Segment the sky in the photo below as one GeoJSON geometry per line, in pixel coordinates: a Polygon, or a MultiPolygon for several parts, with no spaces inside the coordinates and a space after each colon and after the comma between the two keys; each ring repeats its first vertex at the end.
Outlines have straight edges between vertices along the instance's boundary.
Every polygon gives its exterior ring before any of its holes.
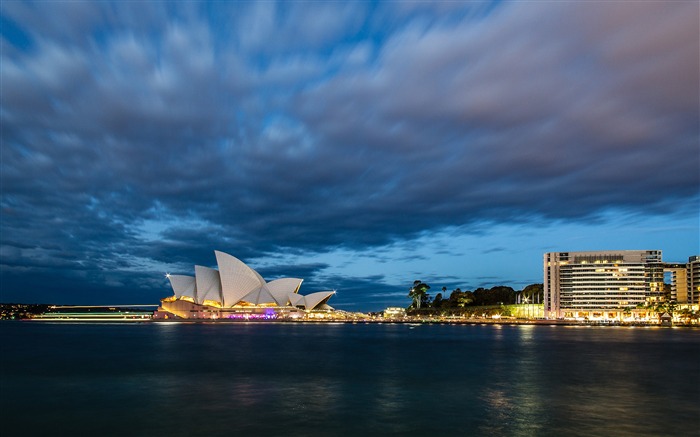
{"type": "Polygon", "coordinates": [[[336,289],[330,304],[338,309],[373,311],[410,304],[407,292],[415,279],[431,284],[430,292],[507,285],[517,289],[542,281],[542,256],[547,251],[662,249],[665,261],[684,261],[700,252],[700,5],[697,1],[293,2],[161,2],[3,1],[0,5],[0,98],[1,142],[0,302],[76,304],[154,304],[173,293],[164,273],[194,275],[194,264],[216,267],[214,249],[231,253],[270,280],[281,277],[304,278],[301,293],[336,289]]]}

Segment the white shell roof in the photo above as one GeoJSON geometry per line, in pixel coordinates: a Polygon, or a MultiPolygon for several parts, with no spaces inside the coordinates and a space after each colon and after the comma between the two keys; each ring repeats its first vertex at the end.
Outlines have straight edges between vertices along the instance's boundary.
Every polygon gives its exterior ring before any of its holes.
{"type": "Polygon", "coordinates": [[[277,303],[276,300],[266,287],[263,286],[249,293],[240,300],[250,303],[258,305],[266,303],[277,303]]]}
{"type": "Polygon", "coordinates": [[[282,306],[286,305],[289,300],[288,294],[293,293],[297,293],[304,279],[292,278],[281,278],[265,284],[267,288],[274,298],[277,304],[282,306]]]}
{"type": "Polygon", "coordinates": [[[185,296],[195,299],[196,293],[196,288],[195,277],[182,275],[168,275],[168,278],[174,291],[174,295],[178,298],[185,296]]]}
{"type": "Polygon", "coordinates": [[[289,302],[290,302],[292,306],[305,305],[304,298],[304,296],[299,294],[293,293],[289,293],[288,296],[289,302]]]}
{"type": "Polygon", "coordinates": [[[217,261],[221,280],[223,301],[221,306],[230,307],[241,301],[243,297],[255,290],[264,286],[265,282],[258,273],[236,258],[228,254],[219,251],[215,251],[217,261]]]}
{"type": "Polygon", "coordinates": [[[195,271],[197,294],[196,303],[201,304],[206,300],[210,300],[220,302],[222,301],[222,290],[220,277],[218,271],[214,269],[197,265],[195,265],[195,271]]]}
{"type": "Polygon", "coordinates": [[[326,303],[335,293],[334,291],[321,291],[304,296],[305,309],[311,310],[326,303]]]}

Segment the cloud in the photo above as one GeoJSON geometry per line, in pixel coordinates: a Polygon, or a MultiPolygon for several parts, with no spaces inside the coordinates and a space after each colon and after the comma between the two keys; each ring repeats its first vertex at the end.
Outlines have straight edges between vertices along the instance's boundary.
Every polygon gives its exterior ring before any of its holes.
{"type": "MultiPolygon", "coordinates": [[[[214,12],[201,5],[75,3],[66,8],[47,3],[3,2],[3,26],[0,110],[2,125],[2,243],[3,289],[15,291],[32,271],[64,278],[82,277],[86,289],[109,281],[115,289],[162,287],[152,269],[184,268],[194,263],[211,265],[211,250],[220,249],[250,260],[280,253],[321,253],[341,248],[363,251],[407,241],[450,228],[476,233],[493,224],[566,220],[589,222],[614,209],[633,214],[697,214],[698,176],[698,5],[692,2],[596,3],[487,3],[476,7],[457,4],[386,4],[371,8],[365,3],[315,5],[273,2],[217,4],[214,12]]],[[[322,278],[323,266],[299,264],[297,272],[322,278]]],[[[415,252],[400,256],[427,259],[427,255],[415,252]]],[[[366,281],[361,286],[394,288],[366,281]]],[[[376,262],[392,262],[387,254],[376,262]]],[[[344,285],[353,279],[337,278],[344,285]]]]}
{"type": "Polygon", "coordinates": [[[325,49],[334,45],[345,36],[355,34],[363,24],[365,4],[360,2],[337,4],[290,4],[282,2],[255,2],[243,7],[238,15],[240,30],[237,38],[246,51],[270,54],[306,49],[325,49]]]}

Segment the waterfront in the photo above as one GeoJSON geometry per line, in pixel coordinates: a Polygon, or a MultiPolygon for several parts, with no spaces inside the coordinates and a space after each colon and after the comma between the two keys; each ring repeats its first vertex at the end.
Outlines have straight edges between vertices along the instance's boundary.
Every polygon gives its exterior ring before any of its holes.
{"type": "Polygon", "coordinates": [[[278,435],[695,435],[700,424],[700,330],[628,327],[362,324],[180,324],[176,323],[108,324],[4,322],[2,326],[2,435],[228,435],[233,434],[278,435]]]}

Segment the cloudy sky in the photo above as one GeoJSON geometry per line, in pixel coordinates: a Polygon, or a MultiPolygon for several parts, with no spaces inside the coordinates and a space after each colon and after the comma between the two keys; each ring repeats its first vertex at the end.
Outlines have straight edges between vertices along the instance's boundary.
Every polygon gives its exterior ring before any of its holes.
{"type": "Polygon", "coordinates": [[[516,289],[542,280],[543,252],[607,249],[662,249],[666,261],[682,261],[700,252],[699,7],[698,1],[373,2],[98,2],[78,1],[30,2],[6,0],[0,5],[1,21],[1,301],[104,304],[151,303],[172,294],[164,273],[193,274],[193,264],[215,266],[215,248],[241,258],[269,280],[282,276],[305,277],[302,293],[338,288],[331,304],[337,308],[371,310],[410,303],[406,295],[414,279],[425,280],[436,290],[510,284],[516,289]]]}

